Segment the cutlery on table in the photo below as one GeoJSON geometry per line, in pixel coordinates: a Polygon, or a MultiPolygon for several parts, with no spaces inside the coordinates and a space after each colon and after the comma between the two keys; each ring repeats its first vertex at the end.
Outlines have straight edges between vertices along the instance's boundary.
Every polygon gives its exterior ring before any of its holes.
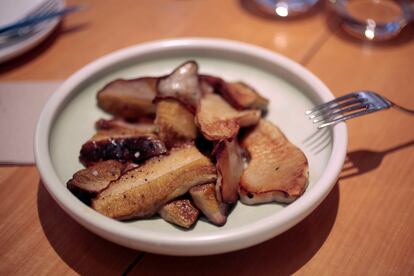
{"type": "Polygon", "coordinates": [[[0,43],[7,42],[14,38],[20,38],[33,32],[38,24],[57,17],[61,17],[84,9],[84,5],[79,5],[60,8],[56,5],[59,4],[54,0],[48,0],[41,5],[22,19],[17,21],[0,27],[0,43]]]}
{"type": "Polygon", "coordinates": [[[414,110],[409,109],[400,106],[394,103],[377,93],[368,91],[359,91],[342,96],[323,104],[317,106],[309,110],[305,113],[309,118],[313,120],[313,123],[318,124],[318,128],[322,128],[331,125],[350,119],[393,107],[401,111],[403,111],[414,116],[414,110]]]}

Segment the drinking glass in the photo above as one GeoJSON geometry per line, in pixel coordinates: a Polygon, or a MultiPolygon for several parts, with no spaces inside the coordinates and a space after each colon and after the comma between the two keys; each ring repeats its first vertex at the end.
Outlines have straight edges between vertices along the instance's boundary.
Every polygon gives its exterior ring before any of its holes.
{"type": "Polygon", "coordinates": [[[262,11],[268,14],[283,18],[286,17],[290,17],[294,16],[301,15],[309,11],[319,0],[253,0],[254,4],[262,11]]]}
{"type": "Polygon", "coordinates": [[[342,20],[341,24],[344,30],[356,37],[367,40],[374,40],[378,41],[391,39],[399,34],[402,29],[413,19],[414,1],[410,0],[330,0],[330,6],[339,16],[342,20]]]}

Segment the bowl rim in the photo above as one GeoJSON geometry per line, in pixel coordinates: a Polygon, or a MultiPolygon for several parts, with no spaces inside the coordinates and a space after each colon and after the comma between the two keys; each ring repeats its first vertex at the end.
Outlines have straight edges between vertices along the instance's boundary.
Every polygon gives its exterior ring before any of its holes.
{"type": "Polygon", "coordinates": [[[34,153],[36,163],[45,187],[60,207],[79,223],[93,232],[107,239],[127,247],[155,253],[174,255],[204,255],[222,253],[244,248],[257,244],[273,237],[287,230],[299,222],[318,206],[334,186],[344,163],[347,146],[347,129],[345,123],[340,123],[331,128],[332,138],[332,150],[325,170],[313,187],[291,205],[271,216],[238,228],[228,230],[224,229],[215,233],[201,236],[179,236],[145,230],[138,230],[130,225],[111,219],[100,214],[85,205],[74,197],[59,180],[52,163],[49,147],[50,134],[55,120],[66,100],[76,89],[79,84],[103,69],[121,62],[128,58],[146,55],[155,51],[188,48],[188,49],[229,50],[266,59],[289,71],[309,85],[316,94],[324,101],[328,101],[334,98],[333,94],[325,84],[303,66],[279,54],[257,46],[241,42],[223,39],[207,38],[181,38],[154,41],[140,44],[122,49],[104,56],[90,63],[69,77],[53,94],[46,104],[39,117],[34,137],[34,153]]]}

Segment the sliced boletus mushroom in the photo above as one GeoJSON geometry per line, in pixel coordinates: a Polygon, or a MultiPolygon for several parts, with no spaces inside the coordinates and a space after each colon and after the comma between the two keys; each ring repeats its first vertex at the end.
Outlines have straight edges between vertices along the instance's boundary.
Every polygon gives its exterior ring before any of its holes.
{"type": "Polygon", "coordinates": [[[194,113],[202,94],[198,76],[198,64],[194,61],[189,61],[177,67],[170,75],[159,79],[157,86],[157,99],[162,99],[171,98],[176,99],[182,103],[187,108],[193,113],[194,113]]]}
{"type": "Polygon", "coordinates": [[[231,98],[234,105],[241,109],[259,109],[266,113],[268,107],[269,100],[260,95],[256,90],[247,84],[243,82],[228,82],[228,98],[231,98]]]}
{"type": "Polygon", "coordinates": [[[189,192],[195,204],[202,212],[208,219],[212,223],[220,226],[225,224],[227,220],[228,205],[224,203],[218,201],[216,194],[215,183],[204,184],[195,186],[191,188],[189,192]]]}
{"type": "Polygon", "coordinates": [[[136,163],[139,163],[149,158],[167,153],[167,149],[162,141],[152,135],[139,135],[127,133],[120,134],[117,132],[104,132],[102,131],[97,133],[94,137],[83,144],[80,153],[79,159],[85,166],[89,166],[101,161],[110,160],[116,160],[125,163],[129,161],[136,163]]]}
{"type": "Polygon", "coordinates": [[[67,183],[67,187],[74,195],[87,204],[89,204],[92,197],[95,197],[97,194],[108,186],[110,182],[119,178],[124,168],[124,164],[113,160],[106,161],[100,162],[88,168],[79,171],[75,173],[72,177],[67,183]]]}
{"type": "Polygon", "coordinates": [[[119,118],[114,118],[116,119],[108,119],[110,120],[103,119],[99,119],[95,124],[95,128],[99,131],[108,131],[120,133],[141,133],[143,134],[154,133],[157,131],[157,127],[155,124],[151,123],[130,123],[119,118]]]}
{"type": "Polygon", "coordinates": [[[247,151],[250,156],[250,160],[248,165],[242,175],[240,183],[240,201],[246,204],[255,204],[275,201],[277,202],[288,203],[293,201],[303,194],[307,186],[308,180],[308,162],[306,157],[300,149],[288,141],[281,131],[271,123],[262,119],[257,126],[252,129],[249,133],[240,140],[240,145],[247,151]]]}
{"type": "Polygon", "coordinates": [[[110,113],[128,120],[134,120],[142,116],[153,115],[155,112],[155,105],[152,103],[156,95],[156,85],[158,78],[152,77],[145,77],[129,80],[120,79],[112,81],[99,91],[97,95],[98,106],[110,113]]]}
{"type": "Polygon", "coordinates": [[[155,123],[158,127],[159,131],[158,135],[160,138],[169,148],[173,146],[181,143],[195,140],[197,136],[197,128],[194,121],[194,115],[179,102],[173,99],[166,99],[157,102],[157,106],[155,123]]]}
{"type": "Polygon", "coordinates": [[[99,193],[97,197],[92,200],[92,207],[99,212],[109,217],[121,220],[136,218],[144,218],[149,217],[158,212],[165,204],[178,197],[184,194],[193,186],[216,181],[217,176],[215,167],[210,160],[199,152],[195,146],[191,145],[186,145],[179,148],[172,148],[170,154],[153,158],[147,161],[139,167],[128,171],[119,178],[111,183],[108,188],[99,193]]]}
{"type": "Polygon", "coordinates": [[[158,212],[161,217],[166,221],[184,228],[190,228],[197,220],[199,214],[199,210],[192,204],[190,200],[186,199],[179,199],[168,203],[161,208],[158,212]]]}
{"type": "Polygon", "coordinates": [[[204,94],[198,107],[196,115],[196,123],[204,137],[209,140],[218,140],[231,139],[237,135],[240,128],[254,125],[260,120],[261,110],[247,110],[239,111],[235,109],[219,95],[215,94],[204,94]]]}
{"type": "Polygon", "coordinates": [[[215,148],[216,166],[218,175],[218,179],[216,185],[217,197],[219,201],[232,204],[237,202],[239,193],[239,186],[240,178],[243,172],[244,168],[244,164],[241,153],[241,150],[237,141],[236,137],[231,140],[223,140],[218,143],[215,148]]]}
{"type": "Polygon", "coordinates": [[[235,108],[238,109],[259,109],[266,113],[269,101],[258,93],[254,88],[243,82],[227,82],[222,79],[221,78],[209,75],[200,75],[200,80],[204,82],[209,83],[213,88],[215,92],[219,94],[235,108]]]}

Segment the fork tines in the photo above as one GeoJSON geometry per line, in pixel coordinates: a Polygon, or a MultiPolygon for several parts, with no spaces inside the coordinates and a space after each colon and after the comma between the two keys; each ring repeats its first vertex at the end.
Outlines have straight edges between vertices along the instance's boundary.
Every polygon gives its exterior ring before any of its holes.
{"type": "Polygon", "coordinates": [[[326,126],[338,123],[351,118],[363,115],[372,111],[368,110],[369,104],[364,97],[360,97],[358,93],[352,93],[337,98],[331,101],[317,106],[305,112],[309,118],[313,120],[313,123],[321,123],[317,128],[322,128],[326,126]]]}
{"type": "Polygon", "coordinates": [[[27,14],[24,18],[13,23],[8,24],[0,27],[0,43],[6,43],[15,38],[19,38],[33,34],[41,28],[41,24],[37,24],[47,20],[40,20],[39,18],[55,12],[59,9],[59,2],[55,0],[47,0],[27,14]]]}
{"type": "Polygon", "coordinates": [[[54,0],[47,0],[29,13],[27,15],[26,13],[26,18],[34,17],[46,14],[49,12],[54,11],[58,9],[58,1],[54,0]]]}

